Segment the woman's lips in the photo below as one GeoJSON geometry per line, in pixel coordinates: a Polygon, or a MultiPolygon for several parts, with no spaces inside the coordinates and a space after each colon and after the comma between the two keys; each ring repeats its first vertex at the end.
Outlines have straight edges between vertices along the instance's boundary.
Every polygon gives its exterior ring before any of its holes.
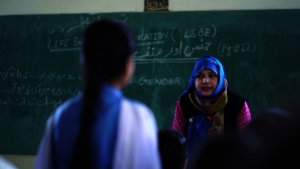
{"type": "Polygon", "coordinates": [[[212,90],[212,87],[202,87],[201,89],[204,91],[208,91],[212,90]]]}

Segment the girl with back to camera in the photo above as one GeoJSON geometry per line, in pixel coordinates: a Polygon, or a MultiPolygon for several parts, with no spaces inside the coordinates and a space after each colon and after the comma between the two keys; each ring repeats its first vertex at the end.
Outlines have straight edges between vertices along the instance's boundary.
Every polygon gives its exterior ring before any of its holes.
{"type": "Polygon", "coordinates": [[[128,83],[134,71],[134,65],[132,55],[135,48],[135,40],[128,27],[122,23],[109,20],[101,20],[90,25],[86,30],[83,37],[81,51],[81,61],[83,66],[85,87],[83,93],[58,107],[55,113],[48,119],[46,132],[37,157],[35,168],[56,168],[60,169],[87,168],[107,169],[111,168],[118,169],[159,169],[160,165],[156,133],[157,131],[155,119],[150,109],[139,103],[127,100],[122,96],[121,91],[128,83]]]}
{"type": "Polygon", "coordinates": [[[191,155],[194,149],[198,147],[202,147],[206,142],[224,134],[228,136],[237,133],[242,132],[251,119],[251,115],[246,101],[242,96],[227,88],[228,86],[223,66],[219,61],[219,60],[211,56],[204,56],[196,61],[192,74],[190,77],[188,88],[180,97],[177,102],[173,124],[173,129],[182,133],[187,139],[187,146],[189,155],[191,155]]]}

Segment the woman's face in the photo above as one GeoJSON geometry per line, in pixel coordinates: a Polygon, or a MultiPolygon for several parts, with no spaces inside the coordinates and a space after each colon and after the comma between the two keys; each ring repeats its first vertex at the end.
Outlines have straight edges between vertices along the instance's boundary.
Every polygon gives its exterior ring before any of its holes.
{"type": "Polygon", "coordinates": [[[217,86],[218,82],[218,75],[216,73],[209,69],[203,69],[197,76],[195,80],[195,84],[196,88],[202,95],[207,96],[211,95],[215,90],[217,86]]]}

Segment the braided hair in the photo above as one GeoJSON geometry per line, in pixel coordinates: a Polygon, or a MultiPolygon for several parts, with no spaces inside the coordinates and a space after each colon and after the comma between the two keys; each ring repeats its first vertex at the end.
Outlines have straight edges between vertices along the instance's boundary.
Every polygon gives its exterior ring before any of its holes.
{"type": "Polygon", "coordinates": [[[95,113],[96,102],[101,103],[99,96],[102,91],[102,82],[107,82],[122,77],[124,74],[126,66],[126,62],[133,53],[135,49],[135,40],[129,28],[123,23],[106,19],[95,22],[88,27],[85,32],[82,40],[81,53],[81,59],[84,69],[84,80],[85,84],[80,115],[80,126],[79,133],[75,142],[70,168],[74,169],[77,168],[92,168],[91,153],[92,146],[90,146],[89,133],[90,129],[96,118],[95,113]]]}

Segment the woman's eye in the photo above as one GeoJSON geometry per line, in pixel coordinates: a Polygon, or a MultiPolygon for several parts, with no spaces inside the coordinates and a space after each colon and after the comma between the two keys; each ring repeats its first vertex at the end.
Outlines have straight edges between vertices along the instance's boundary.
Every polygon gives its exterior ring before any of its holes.
{"type": "Polygon", "coordinates": [[[203,78],[203,75],[197,75],[197,78],[203,78]]]}
{"type": "Polygon", "coordinates": [[[217,77],[217,75],[215,74],[210,74],[210,77],[217,77]]]}

